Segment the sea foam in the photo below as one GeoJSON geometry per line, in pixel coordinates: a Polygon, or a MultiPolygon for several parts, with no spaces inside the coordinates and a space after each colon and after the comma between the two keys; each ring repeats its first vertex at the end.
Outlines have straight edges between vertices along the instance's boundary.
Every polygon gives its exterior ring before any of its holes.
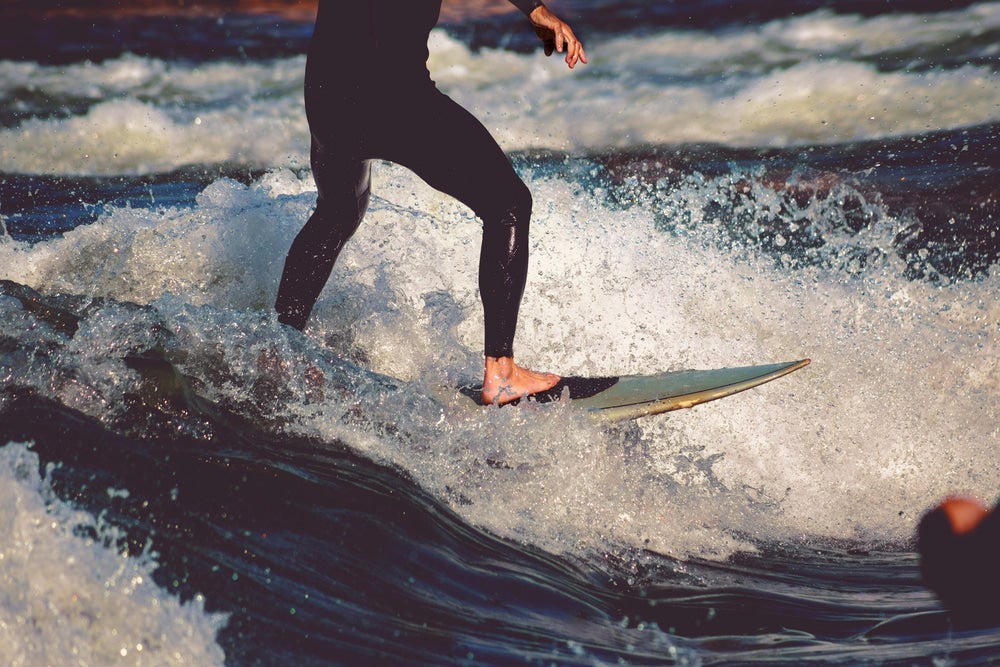
{"type": "MultiPolygon", "coordinates": [[[[218,381],[215,376],[254,378],[262,351],[277,344],[294,376],[289,402],[271,407],[297,432],[343,441],[370,457],[400,466],[443,499],[463,498],[455,509],[498,534],[542,544],[555,551],[616,545],[650,545],[669,553],[726,554],[741,544],[736,535],[906,542],[920,513],[946,492],[963,490],[991,497],[1000,480],[990,461],[996,437],[998,363],[987,351],[997,346],[996,275],[944,287],[909,279],[890,251],[863,273],[848,265],[787,267],[778,259],[705,242],[711,226],[668,234],[653,224],[667,202],[681,196],[689,213],[719,196],[714,184],[695,181],[626,209],[608,206],[601,195],[544,175],[527,176],[536,199],[529,280],[521,312],[516,350],[523,363],[564,373],[600,375],[743,365],[812,357],[813,365],[785,379],[720,402],[606,431],[564,406],[469,410],[456,394],[441,393],[441,384],[476,381],[483,321],[475,283],[481,227],[469,211],[395,166],[377,165],[372,210],[344,252],[310,320],[306,338],[290,346],[269,315],[285,247],[314,202],[310,180],[279,171],[250,186],[222,179],[206,189],[192,209],[111,210],[95,224],[34,247],[1,247],[9,277],[21,276],[39,290],[79,292],[149,303],[173,333],[183,372],[202,378],[212,399],[240,403],[247,384],[218,381]],[[358,375],[338,358],[395,378],[394,389],[358,375]],[[326,377],[325,400],[319,404],[304,378],[311,367],[326,377]],[[200,364],[218,357],[219,345],[236,376],[200,364]],[[360,409],[369,429],[343,417],[360,409]]],[[[72,347],[114,351],[123,324],[101,328],[95,319],[72,347]]],[[[859,241],[878,248],[891,243],[892,219],[886,218],[859,241]]]]}
{"type": "MultiPolygon", "coordinates": [[[[6,665],[72,664],[77,665],[224,665],[225,655],[214,639],[227,620],[224,615],[206,613],[201,596],[183,604],[154,584],[155,553],[125,554],[118,546],[121,535],[114,528],[56,498],[47,479],[39,474],[39,458],[26,444],[9,443],[0,448],[0,572],[0,662],[6,665]]],[[[126,493],[125,489],[108,489],[109,494],[126,493]]]]}

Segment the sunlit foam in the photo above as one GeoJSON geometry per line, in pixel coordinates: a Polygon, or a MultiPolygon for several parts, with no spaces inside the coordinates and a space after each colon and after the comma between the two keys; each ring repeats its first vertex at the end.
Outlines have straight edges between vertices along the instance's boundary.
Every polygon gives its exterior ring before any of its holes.
{"type": "MultiPolygon", "coordinates": [[[[295,431],[339,440],[375,459],[398,465],[470,520],[501,535],[564,551],[643,546],[670,553],[727,554],[748,535],[777,538],[799,535],[881,542],[908,540],[919,513],[947,492],[961,490],[991,497],[1000,480],[992,461],[997,434],[998,396],[996,274],[946,287],[906,279],[889,251],[881,264],[861,273],[835,264],[784,269],[776,259],[704,242],[697,225],[669,235],[652,223],[671,209],[656,195],[622,210],[562,179],[529,177],[535,200],[531,265],[516,346],[520,361],[566,374],[609,374],[742,365],[811,357],[813,365],[785,379],[719,402],[605,431],[566,406],[477,409],[443,386],[476,379],[481,370],[482,315],[475,284],[481,226],[471,213],[401,168],[378,164],[371,212],[348,245],[302,339],[280,328],[269,313],[285,250],[315,200],[310,181],[279,171],[248,187],[224,179],[207,188],[192,209],[111,210],[95,224],[34,247],[0,245],[3,275],[46,291],[80,292],[148,303],[176,336],[177,362],[186,373],[202,378],[212,399],[245,406],[248,387],[261,378],[260,353],[275,347],[287,371],[288,394],[263,408],[281,414],[295,431]],[[321,401],[307,379],[311,367],[324,376],[321,401]],[[399,378],[387,386],[372,371],[399,378]]],[[[95,375],[136,315],[107,308],[70,346],[95,375]]],[[[718,195],[710,185],[692,180],[670,195],[695,210],[718,195]]],[[[87,409],[111,409],[121,388],[95,382],[105,398],[87,409]]],[[[864,242],[878,245],[889,240],[870,234],[864,242]]]]}
{"type": "MultiPolygon", "coordinates": [[[[116,530],[82,511],[76,511],[55,497],[47,480],[39,476],[39,457],[22,444],[9,443],[0,448],[0,559],[3,574],[0,578],[0,662],[7,665],[76,664],[135,665],[224,665],[225,656],[215,637],[227,620],[224,615],[206,613],[200,595],[185,604],[155,586],[152,575],[157,563],[152,554],[126,555],[118,551],[116,530]]],[[[109,495],[128,491],[109,488],[109,495]]]]}

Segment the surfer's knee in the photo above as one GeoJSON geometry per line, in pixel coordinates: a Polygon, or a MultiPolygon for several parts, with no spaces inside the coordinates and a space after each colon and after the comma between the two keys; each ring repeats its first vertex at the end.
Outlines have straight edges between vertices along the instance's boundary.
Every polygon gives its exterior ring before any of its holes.
{"type": "Polygon", "coordinates": [[[313,227],[312,233],[329,237],[343,241],[353,235],[367,211],[371,194],[371,172],[370,161],[364,160],[355,162],[349,161],[345,164],[330,164],[327,156],[319,147],[318,141],[314,137],[313,146],[313,173],[317,188],[317,201],[315,209],[307,225],[313,227]]]}
{"type": "Polygon", "coordinates": [[[492,228],[503,232],[505,236],[514,233],[527,234],[530,224],[533,202],[530,191],[524,183],[518,180],[517,185],[509,189],[506,196],[488,209],[481,212],[480,216],[484,222],[484,227],[488,232],[492,228]]]}
{"type": "Polygon", "coordinates": [[[357,229],[367,210],[370,199],[370,187],[366,187],[359,193],[342,192],[336,196],[320,196],[317,200],[316,208],[303,231],[307,236],[312,236],[314,241],[323,246],[332,246],[338,249],[357,229]]]}
{"type": "Polygon", "coordinates": [[[370,187],[366,185],[361,191],[341,189],[336,197],[331,198],[324,196],[318,198],[316,208],[289,248],[275,304],[279,323],[303,330],[316,300],[329,277],[336,260],[346,243],[357,229],[366,211],[370,195],[370,187]]]}
{"type": "Polygon", "coordinates": [[[522,181],[518,180],[517,185],[511,189],[512,199],[504,217],[507,221],[506,224],[516,225],[522,227],[526,230],[530,220],[533,205],[533,201],[531,193],[529,189],[522,181]]]}

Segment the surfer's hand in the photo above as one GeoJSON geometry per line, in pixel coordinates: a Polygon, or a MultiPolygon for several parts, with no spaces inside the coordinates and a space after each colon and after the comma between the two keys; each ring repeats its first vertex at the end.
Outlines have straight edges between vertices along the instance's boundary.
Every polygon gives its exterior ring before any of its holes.
{"type": "Polygon", "coordinates": [[[562,54],[565,50],[565,60],[570,69],[574,68],[577,62],[588,63],[585,51],[581,42],[575,35],[569,25],[562,21],[542,5],[531,11],[530,18],[536,34],[543,42],[545,55],[550,56],[555,50],[562,54]]]}

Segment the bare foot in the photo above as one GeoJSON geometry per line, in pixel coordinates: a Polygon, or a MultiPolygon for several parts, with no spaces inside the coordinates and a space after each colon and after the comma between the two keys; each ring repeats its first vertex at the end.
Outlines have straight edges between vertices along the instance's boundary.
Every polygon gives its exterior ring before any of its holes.
{"type": "Polygon", "coordinates": [[[552,373],[537,372],[517,366],[514,362],[512,357],[493,357],[487,356],[485,362],[485,369],[482,393],[482,401],[486,404],[504,404],[525,396],[544,391],[554,386],[560,380],[560,376],[552,373]]]}

